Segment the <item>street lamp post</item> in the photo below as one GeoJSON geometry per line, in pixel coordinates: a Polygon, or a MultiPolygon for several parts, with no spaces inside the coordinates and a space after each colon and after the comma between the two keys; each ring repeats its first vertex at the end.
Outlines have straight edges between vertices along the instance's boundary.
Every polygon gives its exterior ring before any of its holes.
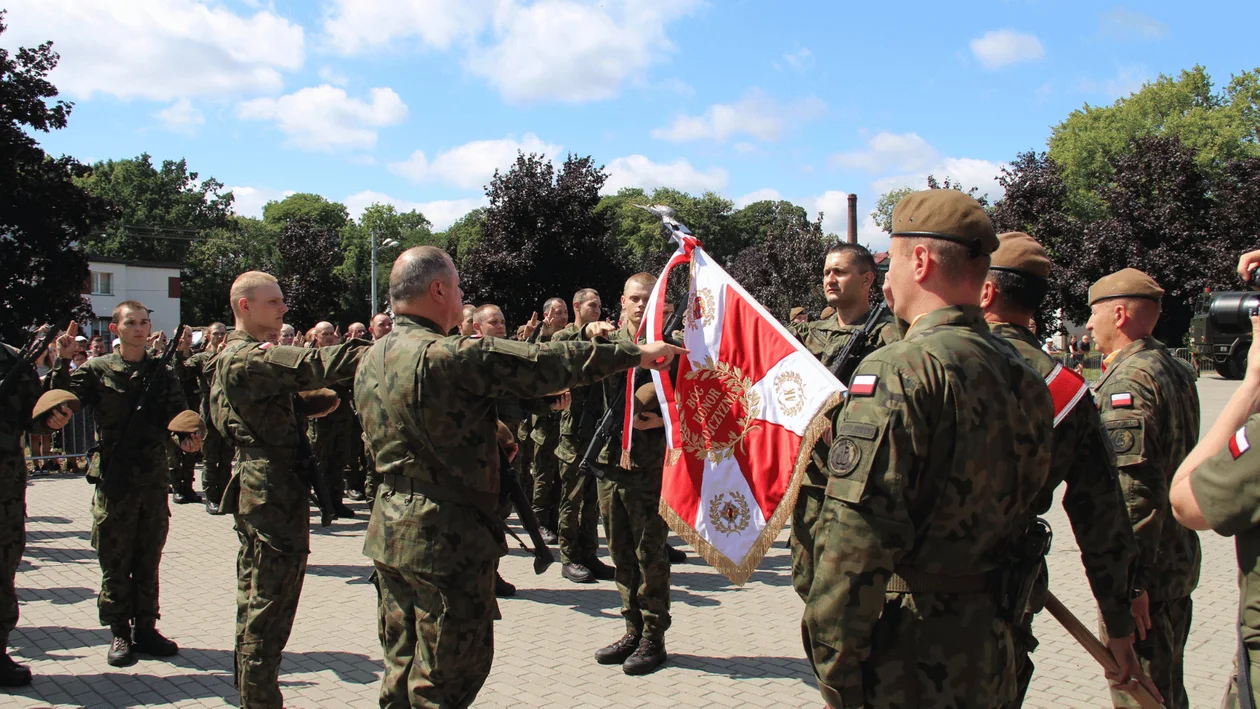
{"type": "Polygon", "coordinates": [[[392,239],[388,239],[378,244],[378,231],[374,228],[371,232],[371,275],[369,313],[370,318],[377,312],[378,303],[377,298],[377,266],[379,247],[391,248],[399,245],[399,241],[392,239]]]}

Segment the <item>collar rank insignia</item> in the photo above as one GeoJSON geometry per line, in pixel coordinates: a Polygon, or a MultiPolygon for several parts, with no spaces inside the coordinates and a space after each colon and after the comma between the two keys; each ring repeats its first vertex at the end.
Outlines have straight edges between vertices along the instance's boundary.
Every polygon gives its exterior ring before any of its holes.
{"type": "Polygon", "coordinates": [[[1250,446],[1245,424],[1231,438],[1229,444],[1229,449],[1234,459],[1236,460],[1249,450],[1250,446]]]}
{"type": "Polygon", "coordinates": [[[1133,404],[1133,398],[1132,394],[1128,392],[1113,394],[1110,397],[1110,403],[1112,408],[1132,408],[1133,404]]]}
{"type": "Polygon", "coordinates": [[[854,396],[872,396],[875,390],[878,382],[878,375],[863,374],[855,376],[849,389],[849,393],[854,396]]]}

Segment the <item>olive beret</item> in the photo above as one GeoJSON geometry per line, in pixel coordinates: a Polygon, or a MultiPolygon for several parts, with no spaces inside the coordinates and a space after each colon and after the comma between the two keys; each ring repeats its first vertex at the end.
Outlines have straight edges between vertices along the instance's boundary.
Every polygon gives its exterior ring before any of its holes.
{"type": "Polygon", "coordinates": [[[1165,292],[1148,274],[1133,268],[1127,268],[1099,279],[1089,288],[1088,295],[1089,306],[1104,300],[1119,298],[1141,298],[1160,302],[1165,292]]]}
{"type": "Polygon", "coordinates": [[[327,388],[315,389],[298,393],[299,403],[299,413],[307,418],[318,418],[328,415],[337,409],[340,403],[340,398],[336,392],[327,388]]]}
{"type": "Polygon", "coordinates": [[[78,412],[81,407],[81,402],[75,395],[68,391],[59,389],[52,389],[42,394],[37,401],[32,412],[32,418],[37,420],[42,418],[50,413],[59,406],[65,405],[73,412],[78,412]]]}
{"type": "Polygon", "coordinates": [[[828,306],[821,311],[820,315],[820,319],[825,320],[833,316],[835,312],[834,308],[828,306]]]}
{"type": "Polygon", "coordinates": [[[1051,273],[1052,265],[1042,245],[1032,237],[1022,232],[1007,232],[998,236],[1000,246],[991,256],[990,270],[1015,272],[1040,278],[1047,279],[1051,273]]]}
{"type": "Polygon", "coordinates": [[[992,222],[982,207],[975,199],[960,191],[952,189],[934,189],[911,193],[899,201],[893,211],[892,237],[930,238],[949,241],[969,247],[973,258],[995,252],[999,244],[992,222]]]}
{"type": "Polygon", "coordinates": [[[515,437],[507,426],[501,421],[496,421],[496,437],[498,444],[502,449],[515,443],[515,437]]]}
{"type": "Polygon", "coordinates": [[[645,383],[639,387],[635,392],[635,412],[642,412],[655,411],[659,412],[660,408],[655,386],[653,383],[645,383]]]}
{"type": "Polygon", "coordinates": [[[796,320],[797,316],[805,313],[805,308],[797,306],[799,307],[793,307],[790,311],[790,315],[789,320],[796,320]]]}
{"type": "Polygon", "coordinates": [[[179,434],[196,434],[204,436],[206,432],[205,422],[197,412],[190,410],[184,410],[175,416],[169,423],[167,427],[169,431],[179,434]]]}

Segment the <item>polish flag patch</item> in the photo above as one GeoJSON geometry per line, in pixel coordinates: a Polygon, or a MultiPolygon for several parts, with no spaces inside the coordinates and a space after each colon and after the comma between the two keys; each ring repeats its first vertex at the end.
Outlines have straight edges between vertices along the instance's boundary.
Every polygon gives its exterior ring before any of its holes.
{"type": "Polygon", "coordinates": [[[878,382],[878,375],[856,375],[853,380],[848,393],[854,396],[871,396],[874,392],[878,382]]]}
{"type": "Polygon", "coordinates": [[[1112,408],[1131,408],[1133,405],[1133,398],[1131,393],[1126,392],[1124,393],[1112,394],[1110,397],[1110,403],[1112,408]]]}
{"type": "Polygon", "coordinates": [[[1232,455],[1235,460],[1248,451],[1250,447],[1250,445],[1245,426],[1242,426],[1229,441],[1229,449],[1232,455]]]}

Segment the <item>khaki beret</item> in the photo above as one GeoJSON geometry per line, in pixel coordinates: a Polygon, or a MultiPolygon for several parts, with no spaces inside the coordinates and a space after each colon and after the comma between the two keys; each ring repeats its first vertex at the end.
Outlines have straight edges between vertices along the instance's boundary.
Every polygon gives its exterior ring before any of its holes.
{"type": "Polygon", "coordinates": [[[299,403],[299,413],[307,418],[318,418],[328,415],[337,409],[340,404],[340,398],[336,392],[327,388],[315,389],[298,393],[299,403]]]}
{"type": "Polygon", "coordinates": [[[496,437],[498,444],[501,448],[505,448],[515,443],[515,437],[507,426],[501,421],[497,421],[496,433],[496,437]]]}
{"type": "Polygon", "coordinates": [[[1007,232],[998,236],[1000,244],[998,248],[991,256],[990,270],[1015,272],[1040,278],[1047,279],[1051,273],[1052,265],[1042,245],[1032,237],[1022,232],[1007,232]]]}
{"type": "Polygon", "coordinates": [[[966,193],[952,189],[936,189],[913,192],[899,201],[893,211],[892,237],[911,237],[939,239],[961,244],[969,248],[973,258],[985,254],[991,254],[998,248],[999,244],[992,222],[980,204],[966,193]]]}
{"type": "Polygon", "coordinates": [[[1147,274],[1134,268],[1127,268],[1099,279],[1088,290],[1088,304],[1092,305],[1100,301],[1118,298],[1141,298],[1160,302],[1165,291],[1147,274]]]}
{"type": "Polygon", "coordinates": [[[826,320],[834,315],[835,312],[833,307],[828,306],[821,311],[820,315],[820,319],[826,320]]]}
{"type": "Polygon", "coordinates": [[[32,412],[33,419],[39,420],[60,406],[65,405],[73,412],[78,412],[81,407],[81,402],[75,395],[68,391],[59,389],[52,389],[42,394],[37,401],[32,412]]]}
{"type": "Polygon", "coordinates": [[[639,387],[635,392],[635,412],[643,412],[654,411],[659,412],[660,408],[654,383],[645,383],[639,387]]]}
{"type": "Polygon", "coordinates": [[[795,320],[797,316],[805,313],[805,309],[802,307],[795,307],[790,310],[790,320],[795,320]]]}
{"type": "Polygon", "coordinates": [[[184,410],[175,416],[168,424],[168,430],[178,434],[196,434],[204,436],[206,432],[205,422],[197,412],[190,410],[184,410]]]}

